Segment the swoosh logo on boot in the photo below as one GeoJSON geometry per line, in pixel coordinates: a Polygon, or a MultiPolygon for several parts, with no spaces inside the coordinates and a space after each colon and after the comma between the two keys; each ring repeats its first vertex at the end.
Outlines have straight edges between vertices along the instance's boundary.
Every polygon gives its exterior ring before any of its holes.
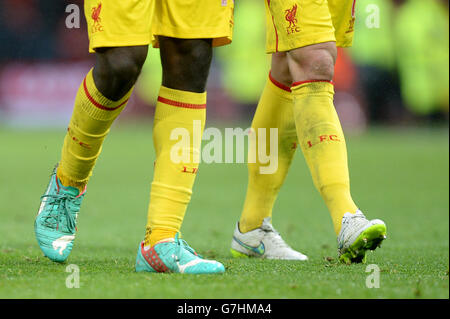
{"type": "Polygon", "coordinates": [[[233,237],[236,242],[245,248],[254,252],[259,255],[263,255],[265,252],[265,247],[263,242],[261,241],[259,245],[259,246],[256,247],[250,246],[242,242],[238,239],[235,237],[233,237]]]}

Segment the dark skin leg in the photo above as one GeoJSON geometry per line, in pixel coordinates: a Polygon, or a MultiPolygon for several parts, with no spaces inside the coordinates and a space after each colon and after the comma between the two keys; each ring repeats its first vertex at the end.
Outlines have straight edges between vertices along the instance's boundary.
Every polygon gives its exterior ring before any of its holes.
{"type": "Polygon", "coordinates": [[[148,52],[148,46],[135,46],[133,47],[122,47],[102,48],[96,49],[96,62],[93,71],[94,82],[99,91],[107,98],[113,101],[120,100],[134,85],[140,73],[148,52]]]}
{"type": "Polygon", "coordinates": [[[160,50],[161,60],[163,71],[162,85],[166,87],[178,90],[200,93],[205,91],[208,76],[212,58],[212,39],[181,39],[159,36],[160,50]]]}
{"type": "MultiPolygon", "coordinates": [[[[205,91],[212,57],[212,39],[179,39],[159,36],[161,60],[163,69],[163,75],[162,84],[169,88],[193,92],[201,93],[205,91]]],[[[148,46],[135,46],[130,47],[100,48],[96,50],[96,63],[93,71],[94,81],[99,91],[107,98],[111,100],[116,101],[123,97],[134,85],[140,73],[148,52],[148,46]]]]}

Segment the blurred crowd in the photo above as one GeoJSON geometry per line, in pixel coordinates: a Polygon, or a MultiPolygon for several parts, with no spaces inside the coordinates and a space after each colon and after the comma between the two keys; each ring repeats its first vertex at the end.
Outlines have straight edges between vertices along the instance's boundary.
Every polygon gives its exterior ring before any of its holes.
{"type": "MultiPolygon", "coordinates": [[[[340,50],[335,73],[336,107],[345,125],[361,128],[373,123],[398,124],[448,120],[449,104],[449,23],[448,0],[357,0],[357,15],[353,48],[340,50]]],[[[69,113],[77,87],[83,75],[93,63],[93,56],[88,54],[88,40],[82,0],[57,1],[51,0],[0,0],[0,120],[16,113],[16,120],[32,112],[34,119],[40,108],[52,112],[57,109],[69,113]],[[66,19],[69,14],[65,10],[69,4],[76,4],[80,8],[81,16],[80,28],[67,28],[66,19]]],[[[208,86],[209,117],[220,119],[236,119],[249,118],[254,110],[267,77],[270,66],[270,56],[265,53],[265,9],[263,0],[236,0],[235,5],[235,27],[232,45],[216,49],[208,86]]],[[[151,112],[160,85],[161,73],[158,49],[152,49],[140,77],[133,102],[126,112],[130,115],[151,112]]]]}

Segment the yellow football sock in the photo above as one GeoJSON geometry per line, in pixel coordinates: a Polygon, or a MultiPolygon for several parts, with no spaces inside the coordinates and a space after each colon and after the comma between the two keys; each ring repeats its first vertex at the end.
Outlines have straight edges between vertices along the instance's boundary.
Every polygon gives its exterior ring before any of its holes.
{"type": "Polygon", "coordinates": [[[148,219],[145,240],[145,246],[152,246],[163,239],[172,238],[180,230],[187,206],[190,201],[192,190],[199,164],[201,142],[206,116],[206,93],[196,93],[171,89],[161,86],[154,118],[153,138],[156,155],[153,180],[150,195],[150,203],[148,211],[148,219]],[[188,156],[183,158],[183,154],[188,156]]]}
{"type": "Polygon", "coordinates": [[[98,157],[101,152],[101,146],[114,120],[124,108],[132,92],[132,89],[122,98],[118,101],[112,101],[104,97],[98,90],[95,85],[91,69],[83,81],[79,88],[75,101],[74,109],[64,141],[60,162],[57,171],[57,175],[63,185],[77,187],[82,191],[92,173],[93,168],[98,157]]]}
{"type": "Polygon", "coordinates": [[[256,163],[248,163],[248,182],[247,193],[239,224],[240,231],[245,233],[261,226],[264,218],[271,217],[274,203],[286,176],[297,147],[297,135],[293,113],[293,102],[292,95],[289,88],[278,82],[269,75],[269,78],[264,89],[255,113],[251,126],[256,135],[258,141],[258,129],[263,127],[266,131],[266,151],[270,152],[269,133],[270,128],[278,128],[278,168],[276,172],[272,174],[260,174],[260,167],[268,165],[259,162],[258,155],[256,158],[256,163]]]}
{"type": "Polygon", "coordinates": [[[300,144],[315,185],[322,196],[330,212],[336,234],[340,232],[342,216],[347,212],[356,213],[357,207],[351,198],[350,191],[346,144],[338,116],[333,105],[334,87],[329,81],[306,81],[293,84],[291,89],[294,97],[294,115],[300,144]]]}

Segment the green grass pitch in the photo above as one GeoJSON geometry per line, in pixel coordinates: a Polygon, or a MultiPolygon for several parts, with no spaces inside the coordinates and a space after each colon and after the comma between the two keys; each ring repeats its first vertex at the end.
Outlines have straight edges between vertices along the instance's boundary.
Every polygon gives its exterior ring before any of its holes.
{"type": "Polygon", "coordinates": [[[78,231],[73,252],[65,264],[56,264],[44,258],[35,240],[33,226],[35,216],[50,173],[59,156],[64,130],[40,131],[0,128],[1,159],[0,178],[0,298],[288,298],[449,298],[449,164],[448,129],[397,129],[375,128],[364,134],[347,136],[352,192],[356,202],[368,218],[381,218],[387,223],[388,237],[381,248],[370,254],[366,265],[344,265],[337,262],[336,240],[329,215],[312,182],[301,152],[297,152],[289,175],[274,208],[273,223],[290,245],[309,256],[309,262],[296,262],[244,259],[232,259],[229,252],[231,236],[243,204],[247,181],[246,164],[221,164],[201,165],[182,230],[183,237],[200,253],[209,258],[214,258],[224,263],[227,272],[222,275],[190,275],[134,273],[134,262],[138,245],[144,234],[154,157],[151,134],[151,124],[134,126],[117,123],[105,143],[102,155],[98,162],[79,216],[78,231]],[[66,266],[76,264],[80,270],[80,288],[66,288],[66,266]],[[380,288],[366,288],[367,264],[376,264],[380,269],[380,288]]]}

